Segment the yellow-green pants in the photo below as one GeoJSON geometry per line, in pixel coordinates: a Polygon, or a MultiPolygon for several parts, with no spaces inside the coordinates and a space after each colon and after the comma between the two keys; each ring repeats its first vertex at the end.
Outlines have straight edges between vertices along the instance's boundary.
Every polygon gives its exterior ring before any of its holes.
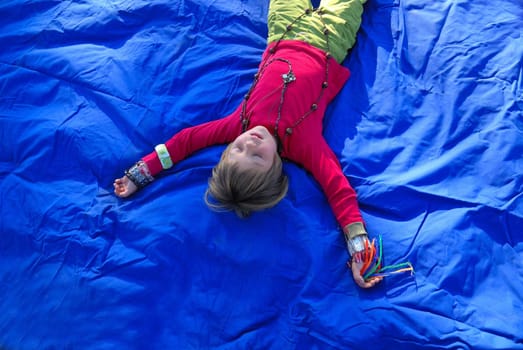
{"type": "Polygon", "coordinates": [[[287,30],[287,26],[291,24],[296,18],[305,13],[308,8],[311,12],[306,14],[292,25],[292,29],[285,35],[284,39],[304,41],[324,51],[329,51],[340,64],[347,55],[347,51],[354,45],[357,32],[361,24],[361,16],[363,12],[363,4],[367,0],[322,0],[318,9],[322,10],[322,21],[318,12],[312,10],[311,0],[271,0],[268,17],[268,44],[279,40],[287,30]],[[329,32],[328,46],[323,32],[324,22],[329,32]]]}

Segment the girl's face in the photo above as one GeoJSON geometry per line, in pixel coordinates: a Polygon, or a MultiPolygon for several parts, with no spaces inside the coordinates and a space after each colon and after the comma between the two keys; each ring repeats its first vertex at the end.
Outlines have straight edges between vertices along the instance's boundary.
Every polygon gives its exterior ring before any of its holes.
{"type": "Polygon", "coordinates": [[[277,149],[276,140],[264,126],[257,126],[239,135],[232,143],[228,156],[229,160],[237,164],[241,170],[254,169],[258,169],[265,172],[271,168],[277,154],[277,149]]]}

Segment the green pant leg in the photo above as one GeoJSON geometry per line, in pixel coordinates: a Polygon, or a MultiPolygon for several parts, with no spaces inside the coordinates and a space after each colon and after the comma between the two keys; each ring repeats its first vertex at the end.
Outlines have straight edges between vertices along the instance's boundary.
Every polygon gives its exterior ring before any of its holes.
{"type": "Polygon", "coordinates": [[[323,18],[331,34],[329,37],[329,42],[333,56],[340,62],[344,59],[349,49],[352,48],[355,42],[357,33],[361,24],[361,18],[363,11],[363,5],[367,0],[321,0],[320,7],[323,11],[323,18]]]}
{"type": "Polygon", "coordinates": [[[320,4],[322,15],[315,11],[303,16],[300,20],[294,23],[291,30],[287,32],[287,26],[311,7],[310,0],[272,0],[270,5],[268,22],[269,30],[268,43],[279,40],[285,32],[285,39],[304,41],[325,51],[329,51],[340,64],[345,58],[348,50],[354,45],[357,32],[361,24],[361,16],[363,12],[363,4],[367,0],[322,0],[320,4]],[[330,32],[328,45],[323,32],[324,22],[330,32]]]}
{"type": "Polygon", "coordinates": [[[308,9],[313,9],[310,0],[271,0],[270,2],[268,18],[268,43],[270,43],[279,40],[286,31],[287,26],[293,22],[298,17],[304,13],[308,9]]]}

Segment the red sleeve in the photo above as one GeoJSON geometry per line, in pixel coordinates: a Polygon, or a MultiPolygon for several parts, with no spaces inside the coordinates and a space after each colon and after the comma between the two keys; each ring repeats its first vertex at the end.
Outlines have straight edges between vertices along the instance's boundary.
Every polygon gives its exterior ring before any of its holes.
{"type": "Polygon", "coordinates": [[[321,187],[327,198],[336,218],[342,229],[348,225],[355,222],[363,222],[360,210],[358,205],[356,193],[343,173],[339,162],[336,156],[328,145],[323,137],[314,138],[314,142],[308,142],[302,146],[299,162],[308,171],[312,174],[321,187]]]}
{"type": "MultiPolygon", "coordinates": [[[[212,121],[196,126],[187,128],[180,131],[165,143],[173,163],[175,164],[197,151],[206,147],[214,145],[228,143],[233,141],[238,136],[241,131],[240,122],[235,112],[227,117],[218,120],[212,121]]],[[[154,151],[142,158],[147,165],[152,176],[156,175],[163,170],[162,166],[156,152],[154,151]]]]}

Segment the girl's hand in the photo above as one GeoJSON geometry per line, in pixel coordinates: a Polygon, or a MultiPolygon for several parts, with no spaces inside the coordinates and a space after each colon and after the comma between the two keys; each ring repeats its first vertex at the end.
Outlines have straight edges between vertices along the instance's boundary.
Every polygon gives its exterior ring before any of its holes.
{"type": "MultiPolygon", "coordinates": [[[[355,282],[362,288],[368,288],[372,287],[381,281],[384,277],[372,277],[366,280],[364,280],[360,273],[360,271],[363,265],[363,260],[358,256],[354,256],[352,260],[347,263],[348,267],[352,270],[353,277],[355,282]]],[[[354,254],[358,255],[358,253],[354,254]]]]}
{"type": "Polygon", "coordinates": [[[127,176],[123,176],[123,177],[115,180],[113,184],[114,188],[114,193],[119,197],[124,198],[129,196],[136,192],[138,188],[137,187],[127,176]]]}

